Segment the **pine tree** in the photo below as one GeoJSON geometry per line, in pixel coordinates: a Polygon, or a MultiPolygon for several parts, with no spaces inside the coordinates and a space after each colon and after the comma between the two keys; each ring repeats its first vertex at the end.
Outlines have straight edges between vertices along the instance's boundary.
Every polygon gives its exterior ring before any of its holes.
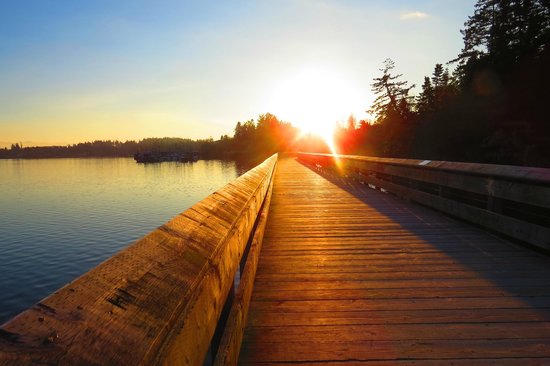
{"type": "Polygon", "coordinates": [[[461,32],[463,36],[464,46],[460,54],[453,62],[458,62],[457,74],[462,81],[467,81],[469,76],[479,67],[490,67],[500,75],[506,74],[515,64],[526,56],[538,55],[544,52],[550,44],[550,1],[546,0],[478,0],[475,6],[474,14],[467,19],[461,32]]]}
{"type": "Polygon", "coordinates": [[[422,91],[418,96],[416,100],[416,109],[419,114],[424,114],[433,111],[434,107],[434,89],[431,82],[429,77],[425,77],[422,86],[422,91]]]}
{"type": "Polygon", "coordinates": [[[375,83],[371,84],[372,90],[377,96],[373,104],[368,112],[375,115],[377,123],[381,123],[390,116],[395,115],[405,119],[410,112],[410,101],[414,98],[408,95],[410,91],[414,86],[407,86],[408,81],[399,81],[403,74],[392,75],[391,73],[395,67],[394,62],[390,59],[384,60],[384,67],[380,70],[383,74],[381,77],[373,79],[375,83]]]}
{"type": "Polygon", "coordinates": [[[432,75],[432,79],[431,79],[433,86],[434,89],[437,89],[442,86],[444,82],[443,77],[444,79],[444,72],[443,65],[439,63],[435,65],[434,71],[432,75]]]}
{"type": "Polygon", "coordinates": [[[401,81],[402,74],[393,75],[392,73],[395,66],[392,60],[386,59],[384,62],[384,66],[380,71],[384,74],[380,77],[375,79],[372,85],[372,90],[377,97],[369,111],[369,113],[376,115],[375,121],[378,126],[377,133],[380,143],[377,153],[386,156],[407,156],[411,143],[414,118],[414,114],[410,107],[414,97],[409,96],[409,92],[414,86],[407,86],[407,81],[401,81]]]}

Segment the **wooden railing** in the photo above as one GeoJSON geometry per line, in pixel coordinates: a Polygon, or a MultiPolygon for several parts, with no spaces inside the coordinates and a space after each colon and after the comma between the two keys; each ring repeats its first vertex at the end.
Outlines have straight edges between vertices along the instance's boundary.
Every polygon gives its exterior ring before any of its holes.
{"type": "Polygon", "coordinates": [[[350,177],[370,185],[443,212],[507,236],[546,250],[550,250],[550,169],[525,167],[423,160],[377,158],[358,156],[336,156],[324,154],[298,153],[299,159],[319,169],[329,170],[335,173],[350,177]]]}
{"type": "Polygon", "coordinates": [[[11,320],[0,328],[0,364],[16,365],[29,364],[82,365],[200,365],[204,363],[228,364],[236,363],[249,301],[271,193],[272,180],[278,157],[274,155],[261,164],[90,271],[11,320]]]}

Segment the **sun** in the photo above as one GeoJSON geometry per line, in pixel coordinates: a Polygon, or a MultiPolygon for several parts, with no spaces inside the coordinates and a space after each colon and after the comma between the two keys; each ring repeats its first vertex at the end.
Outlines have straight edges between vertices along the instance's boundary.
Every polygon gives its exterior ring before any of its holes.
{"type": "Polygon", "coordinates": [[[335,153],[333,137],[337,122],[346,120],[350,114],[359,115],[364,112],[369,102],[353,80],[334,68],[309,66],[291,74],[282,80],[274,89],[271,105],[272,110],[281,118],[289,121],[300,129],[303,134],[313,133],[323,138],[335,153]]]}

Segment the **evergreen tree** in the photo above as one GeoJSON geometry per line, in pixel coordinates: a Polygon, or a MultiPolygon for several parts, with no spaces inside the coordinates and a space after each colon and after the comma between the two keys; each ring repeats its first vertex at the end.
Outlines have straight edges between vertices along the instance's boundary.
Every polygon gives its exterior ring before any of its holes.
{"type": "Polygon", "coordinates": [[[384,66],[380,71],[384,74],[380,77],[375,79],[372,85],[372,90],[377,97],[368,112],[376,116],[375,122],[381,126],[377,131],[381,144],[378,148],[377,154],[385,156],[406,156],[409,151],[410,144],[412,140],[413,120],[414,115],[411,109],[411,102],[414,98],[408,95],[413,86],[407,86],[407,81],[401,81],[402,74],[393,75],[392,73],[395,66],[393,60],[387,59],[384,62],[384,66]]]}
{"type": "Polygon", "coordinates": [[[425,114],[433,111],[435,103],[434,100],[435,95],[434,94],[434,89],[431,82],[429,77],[425,77],[422,85],[422,89],[421,93],[417,96],[416,101],[416,109],[419,114],[425,114]]]}
{"type": "Polygon", "coordinates": [[[399,81],[403,74],[392,75],[392,72],[395,67],[394,62],[390,59],[384,60],[384,67],[380,70],[384,74],[378,78],[374,78],[374,83],[371,85],[373,93],[377,96],[373,104],[368,112],[376,116],[376,122],[380,123],[391,116],[397,116],[405,119],[410,112],[410,102],[413,98],[408,95],[414,85],[407,87],[408,81],[399,81]]]}
{"type": "Polygon", "coordinates": [[[454,61],[459,63],[457,70],[462,81],[470,82],[469,78],[478,68],[489,67],[501,75],[506,75],[514,65],[527,55],[539,55],[549,48],[550,36],[550,1],[546,0],[478,0],[475,6],[474,14],[464,23],[465,28],[461,32],[463,36],[464,46],[458,57],[454,61]]]}
{"type": "Polygon", "coordinates": [[[436,64],[434,70],[432,74],[432,79],[431,79],[433,86],[433,88],[437,90],[439,88],[443,85],[444,81],[444,70],[442,64],[436,64]]]}

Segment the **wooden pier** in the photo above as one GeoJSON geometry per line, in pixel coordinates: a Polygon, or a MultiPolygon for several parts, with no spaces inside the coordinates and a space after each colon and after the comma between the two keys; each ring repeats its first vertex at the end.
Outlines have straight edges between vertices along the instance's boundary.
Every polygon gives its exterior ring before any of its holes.
{"type": "Polygon", "coordinates": [[[241,364],[337,364],[351,361],[355,364],[398,365],[505,365],[550,364],[550,258],[510,243],[487,232],[428,209],[335,176],[324,177],[292,159],[279,161],[274,184],[272,200],[240,360],[241,364]]]}
{"type": "Polygon", "coordinates": [[[326,155],[302,154],[298,157],[272,158],[2,326],[0,330],[0,364],[123,365],[273,365],[278,364],[331,365],[550,365],[550,257],[543,252],[550,248],[550,170],[436,162],[353,157],[338,159],[326,155]]]}

